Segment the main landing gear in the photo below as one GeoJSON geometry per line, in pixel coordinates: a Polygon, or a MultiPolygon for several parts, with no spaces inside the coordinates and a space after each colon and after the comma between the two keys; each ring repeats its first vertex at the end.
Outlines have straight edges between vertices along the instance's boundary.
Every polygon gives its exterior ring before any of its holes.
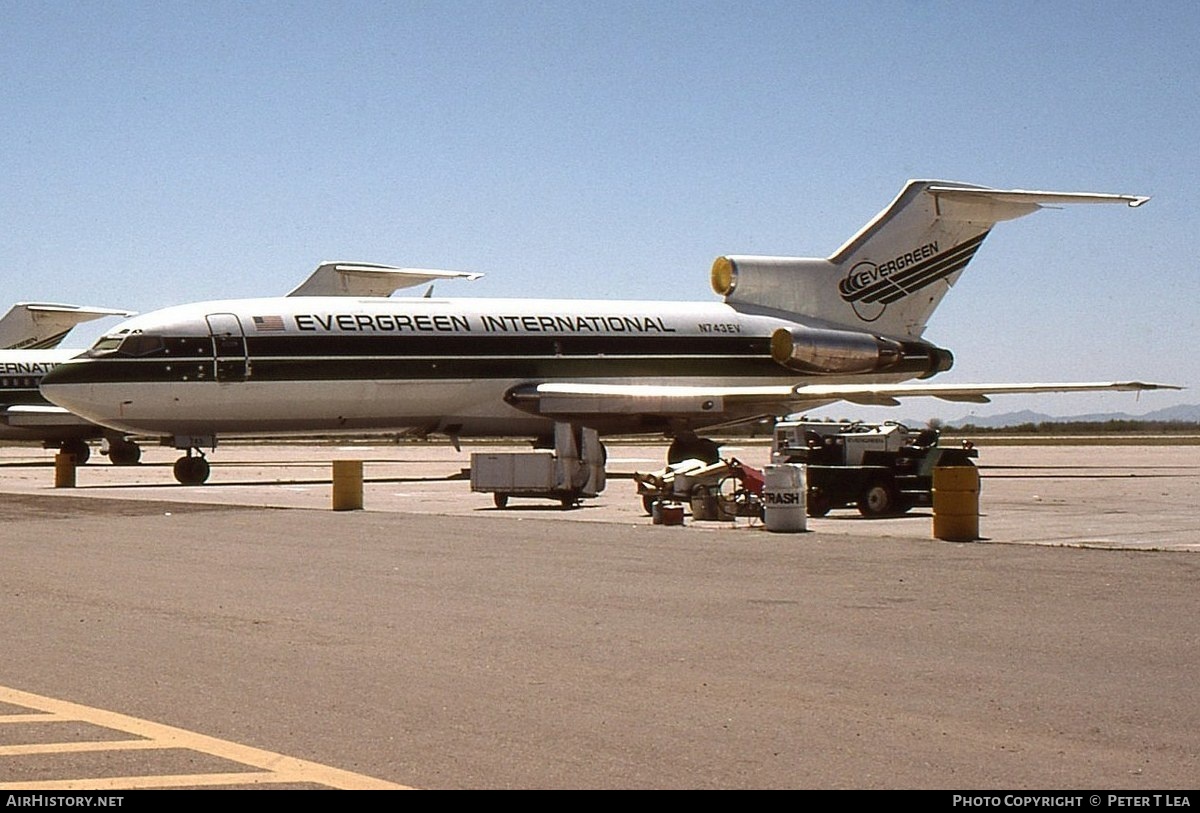
{"type": "Polygon", "coordinates": [[[141,448],[134,442],[118,437],[108,437],[102,446],[102,450],[109,458],[112,464],[118,466],[129,466],[136,465],[140,462],[141,448]]]}
{"type": "Polygon", "coordinates": [[[59,446],[60,452],[74,456],[76,466],[81,466],[85,464],[90,457],[91,452],[89,444],[85,440],[79,439],[63,441],[59,446]]]}
{"type": "MultiPolygon", "coordinates": [[[[104,437],[101,447],[101,452],[109,457],[112,464],[118,466],[129,466],[138,464],[141,456],[141,449],[135,442],[119,437],[104,437]]],[[[80,466],[86,464],[91,455],[91,448],[87,441],[82,439],[74,439],[61,442],[58,447],[62,453],[74,455],[75,459],[75,465],[80,466]]]]}

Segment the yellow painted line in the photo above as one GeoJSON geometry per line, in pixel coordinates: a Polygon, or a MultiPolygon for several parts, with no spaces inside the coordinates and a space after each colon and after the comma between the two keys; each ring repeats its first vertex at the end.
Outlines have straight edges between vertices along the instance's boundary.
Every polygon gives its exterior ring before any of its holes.
{"type": "MultiPolygon", "coordinates": [[[[317,784],[339,789],[412,789],[405,786],[264,750],[129,716],[7,688],[0,686],[0,702],[41,711],[41,715],[0,715],[0,720],[17,717],[36,718],[35,722],[79,721],[141,737],[154,744],[138,748],[185,749],[200,752],[259,769],[260,772],[118,777],[62,780],[25,783],[0,783],[0,790],[73,789],[131,789],[266,783],[317,784]]],[[[127,741],[94,744],[100,750],[122,750],[128,747],[127,741]]],[[[73,749],[76,743],[63,744],[63,750],[73,749]]]]}
{"type": "Polygon", "coordinates": [[[135,740],[41,743],[35,744],[0,746],[0,757],[58,753],[78,753],[110,751],[154,750],[163,748],[162,745],[151,740],[135,740]]]}
{"type": "Polygon", "coordinates": [[[0,784],[0,789],[13,791],[34,790],[67,791],[103,791],[177,788],[182,787],[215,787],[237,785],[273,784],[304,782],[312,783],[312,780],[299,780],[284,778],[273,772],[221,773],[217,774],[187,774],[135,776],[70,780],[58,780],[0,784]]]}
{"type": "Polygon", "coordinates": [[[36,714],[10,714],[8,715],[0,714],[0,724],[11,723],[24,723],[37,722],[60,721],[64,718],[37,712],[36,714]]]}

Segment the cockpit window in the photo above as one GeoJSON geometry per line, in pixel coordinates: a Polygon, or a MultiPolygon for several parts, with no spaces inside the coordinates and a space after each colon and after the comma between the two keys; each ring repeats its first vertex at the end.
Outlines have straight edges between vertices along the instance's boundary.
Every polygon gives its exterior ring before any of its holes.
{"type": "Polygon", "coordinates": [[[126,333],[122,333],[103,336],[95,342],[89,351],[89,355],[100,355],[110,353],[116,350],[126,338],[126,333]]]}
{"type": "Polygon", "coordinates": [[[135,332],[129,335],[121,344],[118,352],[122,355],[131,356],[147,356],[155,353],[164,347],[164,342],[161,336],[150,334],[143,334],[135,332]]]}
{"type": "Polygon", "coordinates": [[[102,337],[90,348],[89,355],[94,356],[112,354],[131,357],[140,357],[154,354],[162,350],[165,345],[163,337],[152,334],[144,334],[140,331],[128,332],[122,332],[102,337]]]}

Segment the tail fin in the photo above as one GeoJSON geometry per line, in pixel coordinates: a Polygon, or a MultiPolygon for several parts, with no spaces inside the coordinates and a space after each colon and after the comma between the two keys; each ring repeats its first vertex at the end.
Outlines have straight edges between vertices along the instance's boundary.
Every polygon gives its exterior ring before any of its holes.
{"type": "Polygon", "coordinates": [[[745,308],[787,312],[838,327],[850,326],[889,336],[915,339],[924,332],[928,319],[996,223],[1030,214],[1050,203],[1124,203],[1135,208],[1150,198],[1124,195],[1002,190],[946,181],[910,180],[893,202],[827,259],[745,256],[721,256],[713,263],[712,286],[729,304],[745,308]]]}
{"type": "Polygon", "coordinates": [[[0,349],[51,349],[57,347],[70,330],[79,323],[108,316],[131,316],[132,312],[112,309],[45,303],[16,303],[0,320],[0,349]]]}

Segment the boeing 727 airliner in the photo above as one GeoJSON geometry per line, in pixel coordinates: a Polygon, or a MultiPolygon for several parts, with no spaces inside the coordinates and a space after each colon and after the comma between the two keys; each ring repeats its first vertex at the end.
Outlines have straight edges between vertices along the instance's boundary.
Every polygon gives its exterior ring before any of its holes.
{"type": "Polygon", "coordinates": [[[892,203],[827,259],[729,255],[714,261],[710,280],[722,303],[298,296],[205,302],[168,308],[125,321],[83,355],[57,367],[43,378],[42,390],[50,400],[97,423],[126,433],[163,436],[188,453],[175,466],[181,483],[204,483],[210,471],[202,449],[215,448],[218,437],[343,432],[440,433],[454,438],[476,436],[555,437],[555,423],[607,433],[660,433],[695,444],[695,432],[843,400],[867,404],[895,404],[900,397],[927,396],[978,403],[997,393],[1152,389],[1161,385],[1128,382],[968,385],[906,384],[950,369],[952,354],[922,338],[929,317],[997,222],[1031,214],[1049,203],[1117,203],[1137,208],[1148,198],[1126,195],[1003,190],[943,181],[910,181],[892,203]]]}

